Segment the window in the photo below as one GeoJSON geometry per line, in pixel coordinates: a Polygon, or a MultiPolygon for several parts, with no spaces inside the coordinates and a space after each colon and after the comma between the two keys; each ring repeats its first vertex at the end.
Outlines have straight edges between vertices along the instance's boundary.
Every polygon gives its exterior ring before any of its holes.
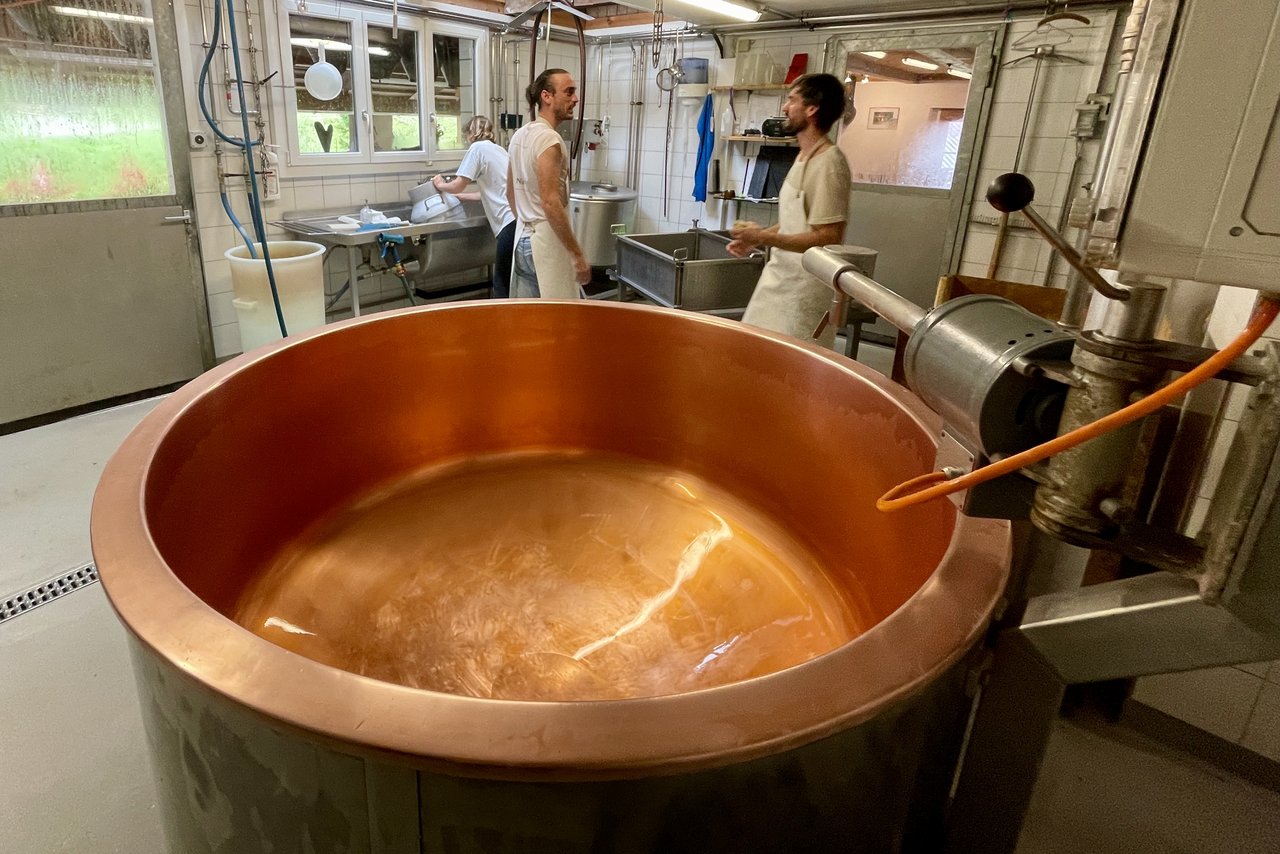
{"type": "Polygon", "coordinates": [[[846,56],[844,69],[847,105],[838,143],[848,158],[854,182],[946,190],[951,187],[958,160],[975,54],[972,48],[887,48],[883,50],[852,50],[846,56]]]}
{"type": "Polygon", "coordinates": [[[290,145],[284,161],[295,174],[305,174],[309,166],[419,163],[460,158],[465,145],[460,128],[475,112],[477,88],[484,83],[477,60],[486,45],[484,29],[443,23],[401,12],[393,28],[390,14],[341,4],[310,0],[303,11],[282,9],[282,37],[292,58],[292,85],[283,96],[290,145]],[[318,100],[305,87],[307,70],[322,61],[334,66],[343,79],[340,93],[330,100],[318,100]]]}
{"type": "Polygon", "coordinates": [[[418,36],[415,32],[402,28],[394,36],[392,28],[379,25],[368,25],[368,63],[371,86],[371,121],[374,152],[424,152],[420,101],[418,36]]]}
{"type": "Polygon", "coordinates": [[[352,87],[353,42],[350,23],[290,15],[289,20],[289,37],[294,75],[298,152],[308,154],[356,151],[354,101],[352,87]],[[323,61],[334,66],[342,78],[342,88],[337,96],[328,100],[317,99],[308,92],[305,85],[305,74],[312,65],[323,61]]]}
{"type": "Polygon", "coordinates": [[[434,75],[433,98],[434,107],[432,117],[434,128],[436,150],[441,151],[459,151],[467,147],[460,130],[475,114],[476,40],[437,33],[433,37],[433,67],[434,75]]]}
{"type": "Polygon", "coordinates": [[[3,20],[6,48],[0,55],[0,205],[170,195],[175,192],[169,159],[169,147],[157,75],[151,7],[148,0],[39,0],[11,10],[3,20]]]}

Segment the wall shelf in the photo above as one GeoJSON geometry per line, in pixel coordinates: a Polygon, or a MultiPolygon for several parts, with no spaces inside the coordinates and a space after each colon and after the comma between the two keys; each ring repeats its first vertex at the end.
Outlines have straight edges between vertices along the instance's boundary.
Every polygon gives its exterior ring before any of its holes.
{"type": "Polygon", "coordinates": [[[760,199],[739,195],[727,196],[722,192],[709,194],[713,197],[726,202],[742,203],[746,203],[762,205],[777,205],[780,201],[776,198],[768,198],[760,199]]]}
{"type": "Polygon", "coordinates": [[[723,92],[734,91],[784,91],[789,89],[789,85],[784,83],[778,83],[774,84],[753,84],[731,85],[719,85],[712,87],[713,91],[723,92]]]}
{"type": "Polygon", "coordinates": [[[775,145],[798,145],[796,137],[770,137],[762,135],[730,135],[722,138],[728,142],[748,142],[775,145]]]}

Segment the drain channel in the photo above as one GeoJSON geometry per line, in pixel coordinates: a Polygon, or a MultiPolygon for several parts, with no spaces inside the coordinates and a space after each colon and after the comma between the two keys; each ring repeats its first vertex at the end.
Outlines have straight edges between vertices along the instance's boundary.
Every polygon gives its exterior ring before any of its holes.
{"type": "Polygon", "coordinates": [[[0,603],[0,623],[4,622],[83,587],[98,582],[97,568],[92,562],[85,566],[43,583],[7,599],[0,603]]]}

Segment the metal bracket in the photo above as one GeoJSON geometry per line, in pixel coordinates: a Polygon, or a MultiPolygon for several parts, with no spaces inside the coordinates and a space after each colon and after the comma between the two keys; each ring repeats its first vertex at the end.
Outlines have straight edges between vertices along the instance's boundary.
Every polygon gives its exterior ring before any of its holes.
{"type": "Polygon", "coordinates": [[[1109,116],[1112,98],[1109,94],[1092,93],[1087,95],[1083,104],[1079,104],[1075,107],[1076,119],[1070,135],[1080,141],[1098,138],[1101,127],[1109,116]]]}
{"type": "MultiPolygon", "coordinates": [[[[1113,344],[1100,338],[1094,330],[1088,330],[1077,336],[1077,345],[1083,350],[1108,359],[1166,370],[1184,372],[1194,368],[1213,354],[1213,349],[1161,340],[1152,341],[1150,345],[1139,348],[1132,345],[1113,344]]],[[[1277,358],[1272,352],[1259,356],[1242,356],[1216,376],[1227,381],[1255,385],[1277,375],[1277,358]]]]}

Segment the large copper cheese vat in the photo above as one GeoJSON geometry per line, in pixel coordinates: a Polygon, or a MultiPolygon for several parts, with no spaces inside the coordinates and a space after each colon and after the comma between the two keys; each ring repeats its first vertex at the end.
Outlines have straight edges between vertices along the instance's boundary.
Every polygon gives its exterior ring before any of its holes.
{"type": "Polygon", "coordinates": [[[833,354],[738,324],[674,311],[585,302],[512,301],[407,310],[338,324],[243,356],[200,377],[161,403],[129,437],[105,470],[92,510],[93,548],[105,589],[129,633],[170,846],[176,852],[936,851],[949,784],[968,710],[970,662],[1009,572],[1007,523],[962,517],[945,501],[886,516],[873,509],[877,494],[934,464],[936,419],[904,388],[833,354]],[[717,482],[782,523],[818,555],[835,585],[860,589],[876,625],[835,650],[779,672],[691,693],[613,701],[545,702],[480,699],[413,689],[356,675],[291,653],[240,627],[227,617],[262,558],[322,514],[371,488],[435,460],[526,448],[589,448],[668,463],[717,482]]]}

